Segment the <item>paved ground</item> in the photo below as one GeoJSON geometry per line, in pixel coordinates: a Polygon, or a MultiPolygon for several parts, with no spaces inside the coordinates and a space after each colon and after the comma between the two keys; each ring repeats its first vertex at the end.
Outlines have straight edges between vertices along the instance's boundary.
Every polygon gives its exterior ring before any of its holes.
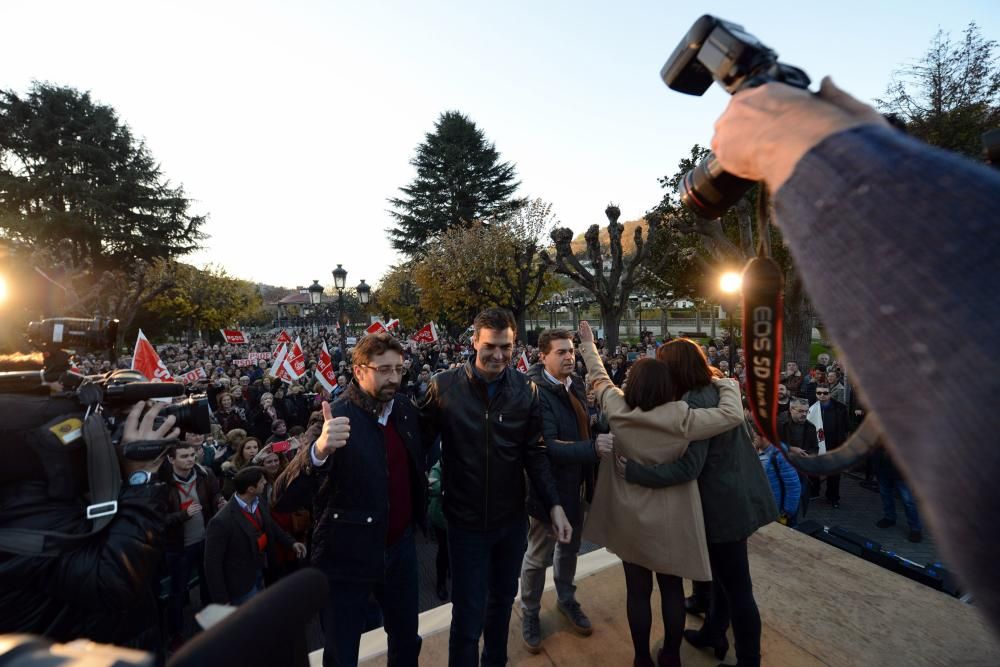
{"type": "Polygon", "coordinates": [[[932,536],[925,526],[923,533],[923,542],[913,544],[907,540],[908,528],[902,504],[897,495],[896,502],[897,523],[893,528],[881,529],[875,526],[875,522],[882,518],[882,507],[879,492],[861,487],[862,476],[849,473],[842,476],[841,484],[841,501],[839,509],[835,509],[823,499],[811,501],[807,519],[816,521],[828,527],[839,526],[882,544],[884,548],[895,552],[903,557],[923,565],[940,560],[932,536]]]}

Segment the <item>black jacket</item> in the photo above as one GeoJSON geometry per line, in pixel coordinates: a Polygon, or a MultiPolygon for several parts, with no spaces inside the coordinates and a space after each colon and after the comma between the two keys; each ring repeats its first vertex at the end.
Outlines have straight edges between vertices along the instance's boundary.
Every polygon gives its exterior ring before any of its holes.
{"type": "MultiPolygon", "coordinates": [[[[572,525],[579,527],[582,522],[581,499],[590,500],[594,486],[594,465],[598,460],[592,438],[583,438],[579,432],[576,414],[564,386],[546,377],[543,364],[535,364],[529,369],[528,376],[538,387],[542,406],[543,426],[543,437],[560,501],[572,525]]],[[[530,515],[548,523],[549,517],[533,486],[529,492],[528,510],[530,515]]],[[[571,389],[585,411],[587,403],[583,380],[573,375],[571,389]]]]}
{"type": "MultiPolygon", "coordinates": [[[[33,633],[61,642],[82,638],[156,651],[159,639],[157,605],[153,592],[156,570],[161,558],[160,542],[163,532],[167,488],[163,483],[123,488],[119,495],[117,513],[107,527],[80,546],[56,558],[42,558],[0,553],[0,633],[33,633]]],[[[89,529],[89,522],[84,519],[85,502],[74,500],[55,500],[48,495],[45,481],[0,485],[0,526],[78,533],[89,529]]]]}
{"type": "Polygon", "coordinates": [[[825,442],[827,450],[836,449],[846,441],[850,431],[850,424],[847,409],[845,405],[831,398],[829,407],[821,412],[823,421],[823,428],[825,436],[825,442]]]}
{"type": "MultiPolygon", "coordinates": [[[[274,506],[277,511],[288,512],[312,506],[314,522],[312,563],[333,578],[356,581],[381,581],[384,576],[384,556],[388,525],[388,471],[383,429],[378,422],[378,405],[353,382],[332,407],[332,416],[347,416],[350,420],[351,432],[347,444],[334,452],[320,469],[313,466],[309,447],[304,447],[275,482],[274,506]]],[[[423,473],[424,454],[422,450],[417,412],[407,396],[397,395],[390,417],[409,455],[411,502],[414,524],[421,525],[426,514],[426,479],[423,473]]]]}
{"type": "Polygon", "coordinates": [[[213,518],[207,525],[204,558],[204,567],[207,586],[213,602],[220,604],[229,604],[233,599],[244,595],[252,589],[258,576],[265,566],[265,555],[274,562],[276,542],[290,548],[295,540],[274,522],[263,500],[258,504],[263,530],[267,533],[268,543],[264,553],[260,552],[258,545],[258,532],[243,514],[235,495],[213,518]]]}
{"type": "Polygon", "coordinates": [[[425,443],[432,443],[437,436],[441,436],[443,509],[448,522],[468,530],[486,530],[500,526],[524,514],[526,494],[525,472],[530,479],[546,514],[559,500],[542,437],[542,409],[537,387],[527,376],[508,367],[501,374],[497,393],[492,400],[488,398],[486,383],[476,374],[470,360],[464,366],[434,375],[419,407],[425,443]]]}
{"type": "Polygon", "coordinates": [[[779,417],[778,434],[784,444],[790,447],[799,447],[811,455],[817,455],[819,450],[816,427],[808,420],[800,424],[793,421],[787,412],[779,417]]]}

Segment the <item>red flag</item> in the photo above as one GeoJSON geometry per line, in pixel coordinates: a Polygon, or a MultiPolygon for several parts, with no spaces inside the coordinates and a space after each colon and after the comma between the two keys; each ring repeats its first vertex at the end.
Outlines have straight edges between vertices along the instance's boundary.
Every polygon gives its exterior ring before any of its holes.
{"type": "Polygon", "coordinates": [[[301,347],[300,341],[297,337],[294,343],[286,354],[285,358],[282,363],[282,366],[288,375],[292,380],[296,380],[302,376],[306,369],[306,363],[303,351],[301,347]]]}
{"type": "Polygon", "coordinates": [[[289,348],[289,344],[281,343],[273,355],[274,361],[271,367],[269,373],[272,377],[279,379],[285,379],[287,375],[284,370],[283,363],[288,352],[289,348]]]}
{"type": "Polygon", "coordinates": [[[243,332],[238,330],[230,330],[220,329],[222,334],[227,343],[232,344],[247,344],[248,342],[247,338],[243,332]]]}
{"type": "Polygon", "coordinates": [[[399,325],[399,318],[391,320],[385,324],[386,329],[389,330],[397,329],[399,325]]]}
{"type": "Polygon", "coordinates": [[[153,346],[149,342],[140,329],[134,351],[132,363],[132,369],[141,372],[147,380],[154,382],[173,382],[173,378],[153,346]]]}
{"type": "Polygon", "coordinates": [[[278,335],[275,340],[276,343],[291,343],[292,339],[286,330],[282,329],[278,335]]]}
{"type": "Polygon", "coordinates": [[[527,374],[529,368],[529,364],[528,359],[525,352],[522,352],[517,361],[516,368],[521,372],[527,374]]]}
{"type": "Polygon", "coordinates": [[[386,326],[380,321],[376,321],[366,328],[366,334],[375,334],[382,333],[387,331],[386,326]]]}
{"type": "Polygon", "coordinates": [[[332,359],[325,341],[324,340],[317,365],[317,371],[316,378],[322,386],[332,393],[337,384],[335,370],[332,365],[332,359]]]}
{"type": "Polygon", "coordinates": [[[423,327],[412,336],[411,340],[421,343],[430,343],[437,342],[438,336],[435,325],[431,322],[423,327]]]}

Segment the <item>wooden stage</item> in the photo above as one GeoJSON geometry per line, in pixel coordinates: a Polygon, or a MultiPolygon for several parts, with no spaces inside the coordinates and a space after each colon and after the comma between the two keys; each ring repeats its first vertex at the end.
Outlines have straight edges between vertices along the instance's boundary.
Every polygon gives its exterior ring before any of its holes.
{"type": "MultiPolygon", "coordinates": [[[[1000,642],[993,638],[973,607],[786,527],[774,523],[758,532],[750,541],[751,569],[763,622],[762,652],[764,665],[804,667],[815,665],[965,665],[1000,666],[1000,642]]],[[[525,667],[560,666],[618,667],[631,665],[633,656],[625,614],[624,578],[618,559],[603,549],[581,557],[578,569],[578,598],[593,623],[595,632],[589,637],[576,636],[556,608],[550,572],[542,612],[543,652],[532,656],[523,647],[520,637],[521,618],[519,604],[515,602],[509,639],[510,664],[525,667]]],[[[450,603],[421,614],[421,634],[424,640],[420,661],[421,666],[446,667],[450,603]]],[[[364,635],[361,650],[364,667],[385,666],[385,635],[380,629],[364,635]]],[[[686,666],[714,666],[719,663],[710,653],[699,651],[684,642],[681,657],[686,666]]],[[[662,641],[663,630],[654,591],[653,655],[662,641]]],[[[688,615],[688,627],[699,627],[702,620],[688,615]]],[[[311,655],[313,665],[321,665],[321,650],[311,655]]],[[[731,647],[725,663],[735,664],[735,653],[731,647]]]]}

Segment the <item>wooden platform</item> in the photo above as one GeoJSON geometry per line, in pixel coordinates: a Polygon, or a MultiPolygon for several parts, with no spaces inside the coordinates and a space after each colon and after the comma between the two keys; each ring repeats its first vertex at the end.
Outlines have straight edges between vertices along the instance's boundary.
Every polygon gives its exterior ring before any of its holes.
{"type": "MultiPolygon", "coordinates": [[[[851,665],[1000,665],[1000,642],[993,638],[973,607],[775,523],[758,532],[750,541],[751,570],[764,624],[762,643],[763,664],[772,666],[851,665]]],[[[556,609],[550,574],[541,614],[543,653],[534,656],[525,651],[520,640],[520,608],[516,601],[510,631],[510,664],[524,667],[563,666],[617,667],[631,665],[633,656],[625,614],[624,577],[617,558],[603,550],[581,557],[578,576],[578,598],[594,624],[594,635],[584,638],[574,634],[556,609]]],[[[447,666],[447,644],[451,604],[421,614],[421,634],[425,638],[419,664],[431,667],[447,666]]],[[[380,629],[366,634],[362,642],[362,664],[368,667],[385,666],[385,636],[380,629]]],[[[682,660],[687,667],[716,666],[714,656],[682,644],[682,660]]],[[[662,622],[654,611],[653,644],[657,648],[663,637],[662,622]]],[[[689,615],[688,627],[698,627],[702,621],[689,615]]],[[[321,665],[321,651],[313,653],[313,665],[321,665]]],[[[736,663],[732,648],[725,663],[736,663]]],[[[653,610],[658,609],[658,600],[654,591],[653,610]]]]}

